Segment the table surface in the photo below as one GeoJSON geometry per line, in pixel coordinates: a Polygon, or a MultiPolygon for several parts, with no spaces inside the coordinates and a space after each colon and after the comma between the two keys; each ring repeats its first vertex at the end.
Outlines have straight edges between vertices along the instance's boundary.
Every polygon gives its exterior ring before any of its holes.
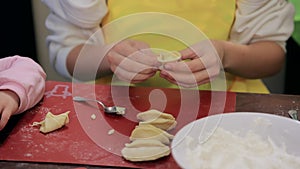
{"type": "MultiPolygon", "coordinates": [[[[300,95],[293,95],[271,94],[262,94],[240,93],[236,93],[236,112],[262,112],[279,115],[289,117],[287,112],[292,109],[299,110],[300,106],[300,95]]],[[[93,169],[96,168],[105,168],[105,167],[83,165],[61,164],[39,163],[22,162],[0,161],[0,168],[11,169],[16,169],[20,168],[25,169],[43,169],[54,168],[61,169],[78,168],[76,169],[83,168],[93,169]]],[[[112,167],[106,167],[107,169],[112,167]]]]}

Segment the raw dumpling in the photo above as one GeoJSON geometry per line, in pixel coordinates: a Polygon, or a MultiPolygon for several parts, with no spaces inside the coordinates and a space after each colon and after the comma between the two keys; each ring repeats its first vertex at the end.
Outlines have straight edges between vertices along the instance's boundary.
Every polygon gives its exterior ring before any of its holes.
{"type": "Polygon", "coordinates": [[[174,62],[179,61],[181,57],[181,54],[177,51],[171,51],[167,52],[164,52],[159,54],[158,58],[157,58],[159,62],[163,63],[174,62]]]}
{"type": "Polygon", "coordinates": [[[177,123],[175,119],[171,114],[163,113],[157,110],[153,109],[137,114],[137,119],[140,121],[138,126],[135,127],[130,136],[131,143],[126,143],[124,147],[121,152],[123,157],[127,160],[135,162],[142,161],[146,161],[155,160],[170,154],[170,149],[169,145],[174,136],[166,131],[174,128],[177,123]]]}
{"type": "Polygon", "coordinates": [[[134,130],[133,130],[131,134],[130,139],[132,141],[139,139],[151,139],[158,140],[164,144],[170,144],[170,139],[173,139],[174,137],[174,136],[161,129],[158,128],[152,125],[148,125],[150,124],[146,125],[136,126],[134,130]]]}
{"type": "Polygon", "coordinates": [[[69,119],[68,115],[70,111],[68,111],[66,112],[58,115],[54,115],[50,112],[47,113],[46,116],[44,120],[40,122],[35,122],[31,125],[34,126],[40,126],[40,131],[43,133],[48,133],[55,130],[60,128],[64,126],[65,124],[69,123],[69,119]]]}
{"type": "Polygon", "coordinates": [[[127,160],[132,161],[149,161],[158,159],[162,157],[167,156],[170,154],[170,148],[159,141],[158,140],[154,140],[148,139],[150,140],[136,140],[129,144],[126,144],[124,148],[123,148],[121,152],[123,157],[127,160]]]}
{"type": "Polygon", "coordinates": [[[157,110],[151,109],[153,110],[150,110],[137,114],[137,119],[140,120],[140,125],[149,124],[150,124],[164,130],[170,130],[176,127],[177,123],[175,118],[170,114],[161,112],[157,110]]]}
{"type": "Polygon", "coordinates": [[[149,139],[146,140],[142,139],[137,139],[139,140],[134,140],[134,141],[130,143],[126,143],[125,146],[125,147],[130,148],[135,148],[149,146],[163,147],[166,145],[157,140],[149,139]]]}

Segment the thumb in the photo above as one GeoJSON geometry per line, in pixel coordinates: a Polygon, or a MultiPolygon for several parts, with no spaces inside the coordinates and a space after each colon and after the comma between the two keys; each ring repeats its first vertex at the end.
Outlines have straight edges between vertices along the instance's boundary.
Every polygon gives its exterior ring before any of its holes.
{"type": "Polygon", "coordinates": [[[187,48],[185,49],[184,49],[178,52],[182,53],[181,54],[181,58],[182,60],[189,59],[193,59],[197,57],[197,53],[196,55],[195,51],[192,50],[192,48],[187,48]]]}

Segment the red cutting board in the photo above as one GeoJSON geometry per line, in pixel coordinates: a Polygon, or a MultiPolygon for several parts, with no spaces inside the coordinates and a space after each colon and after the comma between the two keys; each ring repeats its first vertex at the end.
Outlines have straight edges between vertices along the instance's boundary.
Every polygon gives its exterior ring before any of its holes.
{"type": "Polygon", "coordinates": [[[137,113],[151,109],[155,109],[175,115],[178,125],[170,133],[175,134],[181,128],[188,123],[196,119],[209,115],[235,111],[235,93],[227,92],[214,92],[206,91],[144,87],[113,86],[50,81],[47,81],[45,95],[43,99],[37,106],[26,112],[8,137],[0,147],[0,160],[15,161],[42,162],[58,163],[81,164],[104,166],[143,168],[179,168],[171,155],[161,159],[149,162],[143,162],[135,163],[124,160],[120,155],[120,151],[129,140],[128,136],[137,124],[136,117],[137,113]],[[49,111],[55,114],[59,114],[69,111],[70,123],[60,129],[48,134],[43,134],[39,132],[39,128],[30,126],[34,121],[42,121],[49,111]],[[108,105],[116,105],[126,107],[126,114],[123,116],[117,116],[104,114],[101,107],[92,102],[87,104],[72,102],[72,96],[80,96],[99,99],[108,105]],[[108,132],[112,129],[116,131],[109,136],[108,132]],[[91,119],[92,114],[96,114],[96,119],[91,119]]]}

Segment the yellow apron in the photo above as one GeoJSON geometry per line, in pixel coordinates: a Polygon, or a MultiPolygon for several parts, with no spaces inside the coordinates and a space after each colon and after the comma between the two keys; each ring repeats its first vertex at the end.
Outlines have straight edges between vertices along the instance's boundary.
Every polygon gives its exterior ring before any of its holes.
{"type": "MultiPolygon", "coordinates": [[[[108,13],[102,22],[104,36],[107,43],[117,42],[126,38],[130,38],[144,41],[150,44],[151,48],[157,48],[167,50],[181,50],[202,40],[207,39],[211,39],[228,40],[228,36],[234,20],[235,11],[236,7],[235,0],[215,0],[211,1],[203,0],[191,0],[187,1],[177,0],[132,0],[128,1],[122,0],[107,0],[108,13]]],[[[225,90],[237,92],[245,92],[268,93],[268,89],[264,85],[261,80],[249,80],[234,76],[228,73],[223,73],[223,76],[217,77],[212,83],[198,86],[200,90],[224,90],[224,82],[226,86],[225,90]]],[[[157,75],[148,80],[138,84],[129,84],[136,86],[152,86],[174,88],[178,88],[178,86],[170,83],[157,75]]],[[[111,83],[111,77],[105,77],[98,80],[98,83],[111,83]]],[[[113,84],[125,85],[129,85],[128,83],[120,82],[113,80],[113,84]]]]}

